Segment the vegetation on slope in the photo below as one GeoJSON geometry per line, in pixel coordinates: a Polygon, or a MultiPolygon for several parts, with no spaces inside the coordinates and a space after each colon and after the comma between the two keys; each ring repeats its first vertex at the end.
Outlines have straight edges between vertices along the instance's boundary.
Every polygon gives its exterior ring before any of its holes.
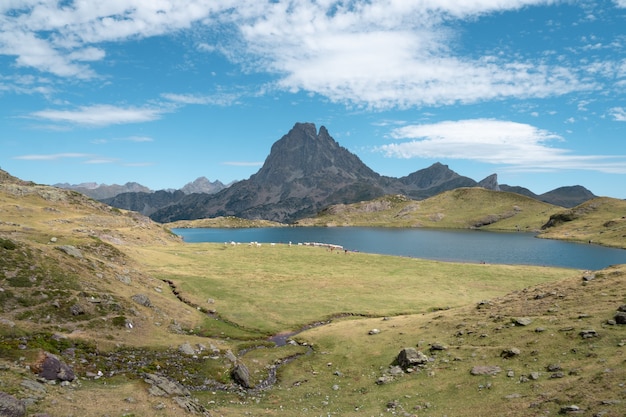
{"type": "Polygon", "coordinates": [[[626,370],[623,360],[626,326],[613,322],[616,311],[626,302],[626,267],[615,267],[595,273],[553,268],[445,263],[404,258],[332,251],[318,246],[186,244],[161,226],[135,213],[113,209],[76,193],[5,179],[0,182],[0,390],[27,402],[28,414],[99,416],[107,415],[283,415],[287,416],[413,414],[437,416],[511,415],[554,415],[574,404],[589,415],[622,416],[626,370]],[[41,384],[33,372],[43,350],[52,353],[71,366],[79,378],[68,384],[41,384]],[[430,358],[410,372],[390,368],[401,348],[416,347],[430,358]],[[286,338],[293,341],[277,348],[267,336],[301,329],[309,329],[286,338]],[[478,365],[498,366],[502,371],[494,376],[472,376],[469,370],[478,365]],[[244,367],[249,371],[251,388],[243,388],[233,372],[244,367]],[[161,377],[172,393],[162,395],[148,379],[161,377]],[[519,317],[527,317],[533,322],[522,327],[519,317]]]}
{"type": "Polygon", "coordinates": [[[315,217],[298,221],[297,225],[308,226],[361,226],[406,227],[461,228],[479,228],[495,230],[526,231],[536,231],[543,225],[548,217],[562,209],[519,194],[477,188],[461,188],[445,192],[421,201],[416,201],[400,195],[383,197],[370,201],[346,205],[334,205],[322,211],[315,217]]]}
{"type": "Polygon", "coordinates": [[[542,228],[544,232],[540,236],[547,238],[585,242],[591,242],[603,245],[622,248],[626,248],[626,201],[612,198],[601,197],[591,200],[571,209],[560,211],[552,215],[542,228]]]}

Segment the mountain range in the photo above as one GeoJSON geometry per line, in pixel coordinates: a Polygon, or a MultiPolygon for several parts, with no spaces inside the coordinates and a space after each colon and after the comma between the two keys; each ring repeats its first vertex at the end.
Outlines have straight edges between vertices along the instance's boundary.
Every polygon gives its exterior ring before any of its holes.
{"type": "Polygon", "coordinates": [[[562,187],[544,194],[538,195],[523,187],[498,184],[497,175],[493,174],[480,181],[460,175],[441,163],[437,163],[400,178],[382,176],[368,167],[355,155],[339,145],[322,125],[318,131],[314,123],[296,123],[290,131],[272,145],[270,152],[262,167],[247,180],[239,181],[218,190],[214,187],[209,194],[200,187],[183,190],[148,192],[144,190],[121,193],[111,197],[98,199],[112,206],[140,212],[159,222],[167,222],[223,216],[233,216],[249,219],[261,219],[289,223],[313,215],[332,204],[346,204],[369,200],[389,194],[401,194],[416,200],[422,200],[448,190],[464,187],[481,187],[492,190],[511,191],[553,204],[565,207],[573,207],[596,196],[582,186],[562,187]]]}

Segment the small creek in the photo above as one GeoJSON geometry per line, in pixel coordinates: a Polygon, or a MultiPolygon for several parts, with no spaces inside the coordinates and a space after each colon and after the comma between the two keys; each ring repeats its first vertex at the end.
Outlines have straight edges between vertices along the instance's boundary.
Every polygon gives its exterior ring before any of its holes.
{"type": "MultiPolygon", "coordinates": [[[[286,346],[293,337],[305,331],[331,323],[334,320],[353,316],[358,317],[373,317],[368,315],[355,314],[351,313],[339,313],[323,321],[317,321],[306,325],[295,331],[283,332],[273,335],[264,340],[272,342],[278,347],[286,346]]],[[[307,347],[305,352],[292,355],[281,359],[268,368],[268,376],[253,387],[247,391],[252,392],[259,392],[271,388],[276,382],[276,377],[277,371],[280,367],[285,365],[300,357],[311,354],[313,350],[309,345],[302,344],[307,347]]],[[[173,281],[166,279],[161,280],[168,285],[173,293],[179,301],[203,313],[212,318],[239,329],[251,331],[238,324],[223,318],[216,312],[198,305],[183,297],[173,281]]],[[[238,357],[242,357],[247,353],[254,349],[268,348],[264,345],[260,344],[244,350],[239,353],[238,357]]]]}

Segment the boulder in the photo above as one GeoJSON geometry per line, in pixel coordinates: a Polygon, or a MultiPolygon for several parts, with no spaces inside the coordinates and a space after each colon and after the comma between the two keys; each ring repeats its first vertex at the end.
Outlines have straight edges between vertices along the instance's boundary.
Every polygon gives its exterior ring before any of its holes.
{"type": "Polygon", "coordinates": [[[623,312],[621,311],[617,313],[616,314],[614,317],[616,324],[620,324],[622,325],[626,324],[626,312],[623,312]]]}
{"type": "Polygon", "coordinates": [[[500,355],[501,357],[506,359],[514,357],[520,355],[521,352],[520,349],[513,347],[512,348],[508,348],[503,350],[500,355]]]}
{"type": "Polygon", "coordinates": [[[512,321],[515,325],[522,326],[527,326],[531,324],[532,323],[532,319],[527,317],[518,317],[520,318],[516,318],[512,319],[512,321]]]}
{"type": "Polygon", "coordinates": [[[41,352],[34,364],[32,366],[32,370],[44,379],[51,381],[66,381],[71,382],[76,378],[74,372],[71,367],[63,362],[56,356],[48,352],[41,352]]]}
{"type": "Polygon", "coordinates": [[[471,375],[495,375],[501,372],[502,370],[499,366],[493,365],[477,365],[479,366],[474,366],[470,371],[471,375]]]}
{"type": "Polygon", "coordinates": [[[0,391],[0,416],[7,417],[22,417],[26,415],[26,407],[24,403],[11,395],[0,391]]]}
{"type": "Polygon", "coordinates": [[[240,363],[235,366],[231,374],[233,379],[236,383],[244,388],[248,389],[253,387],[250,381],[250,376],[249,371],[245,365],[240,363]]]}
{"type": "Polygon", "coordinates": [[[395,363],[403,369],[405,370],[412,367],[425,365],[428,361],[428,357],[423,353],[411,347],[409,347],[401,350],[396,358],[395,363]]]}
{"type": "Polygon", "coordinates": [[[80,259],[84,258],[83,257],[82,253],[80,250],[73,246],[69,245],[65,245],[61,246],[57,246],[56,248],[61,251],[71,256],[80,259]]]}
{"type": "Polygon", "coordinates": [[[138,304],[142,305],[146,307],[152,307],[152,304],[150,300],[146,295],[142,294],[136,294],[131,297],[132,300],[138,304]]]}

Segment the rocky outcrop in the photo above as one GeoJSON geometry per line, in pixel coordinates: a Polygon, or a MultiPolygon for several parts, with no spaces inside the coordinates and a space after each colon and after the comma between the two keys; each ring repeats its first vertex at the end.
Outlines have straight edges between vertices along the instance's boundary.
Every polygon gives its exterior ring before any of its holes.
{"type": "Polygon", "coordinates": [[[24,403],[11,395],[0,391],[0,416],[7,417],[22,417],[26,415],[26,407],[24,403]]]}
{"type": "MultiPolygon", "coordinates": [[[[322,125],[318,131],[313,123],[297,123],[290,131],[274,144],[261,169],[247,180],[238,182],[214,195],[196,194],[187,196],[178,202],[155,212],[151,216],[155,221],[164,222],[222,216],[234,216],[249,219],[262,219],[283,222],[290,222],[315,214],[324,208],[337,204],[346,204],[369,200],[389,194],[403,194],[415,199],[427,198],[441,192],[461,187],[473,187],[479,185],[476,181],[459,175],[444,165],[438,163],[402,178],[396,178],[381,176],[365,165],[358,157],[339,145],[322,125]]],[[[494,188],[493,180],[488,186],[494,188]]]]}
{"type": "Polygon", "coordinates": [[[57,356],[50,353],[42,351],[31,367],[32,370],[40,377],[50,381],[66,381],[71,382],[76,378],[75,374],[71,367],[60,360],[57,356]]]}

